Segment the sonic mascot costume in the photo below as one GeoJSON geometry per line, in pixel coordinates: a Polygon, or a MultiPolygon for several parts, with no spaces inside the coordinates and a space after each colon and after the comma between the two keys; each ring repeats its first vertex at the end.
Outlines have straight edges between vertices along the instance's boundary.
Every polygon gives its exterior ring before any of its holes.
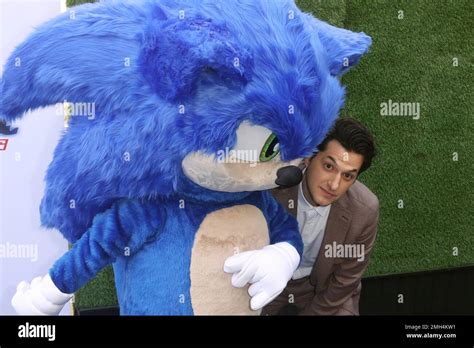
{"type": "Polygon", "coordinates": [[[337,77],[359,61],[372,42],[365,34],[333,27],[301,12],[292,1],[143,0],[97,3],[76,7],[41,26],[13,52],[5,66],[1,82],[1,119],[10,123],[29,110],[65,101],[72,104],[93,103],[97,112],[95,118],[72,115],[70,123],[56,149],[46,176],[46,189],[40,208],[42,226],[58,229],[74,246],[56,262],[45,276],[18,285],[12,304],[19,314],[57,314],[74,293],[112,262],[121,314],[255,314],[282,291],[298,265],[303,246],[295,219],[286,214],[266,190],[276,187],[296,185],[303,175],[297,166],[303,157],[310,155],[329,129],[343,104],[344,90],[337,77]]]}

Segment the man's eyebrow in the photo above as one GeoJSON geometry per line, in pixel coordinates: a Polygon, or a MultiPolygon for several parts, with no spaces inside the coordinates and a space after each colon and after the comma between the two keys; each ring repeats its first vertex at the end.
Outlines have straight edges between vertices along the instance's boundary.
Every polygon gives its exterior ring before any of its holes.
{"type": "MultiPolygon", "coordinates": [[[[331,160],[333,162],[334,162],[335,165],[338,166],[336,161],[332,156],[328,155],[327,158],[331,160]]],[[[343,172],[346,173],[350,173],[355,172],[357,173],[358,171],[355,167],[354,169],[347,171],[343,172]]]]}
{"type": "Polygon", "coordinates": [[[327,158],[328,158],[337,165],[337,162],[336,161],[332,156],[328,155],[327,158]]]}

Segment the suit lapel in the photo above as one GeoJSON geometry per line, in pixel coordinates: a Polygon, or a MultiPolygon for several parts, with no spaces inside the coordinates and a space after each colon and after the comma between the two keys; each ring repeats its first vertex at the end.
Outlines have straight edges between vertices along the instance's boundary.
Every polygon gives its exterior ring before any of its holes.
{"type": "Polygon", "coordinates": [[[326,257],[325,255],[326,245],[333,245],[334,242],[338,244],[344,243],[351,222],[352,216],[348,206],[348,199],[345,195],[332,204],[322,242],[316,261],[311,274],[311,282],[319,289],[324,286],[331,272],[333,264],[335,259],[326,257]]]}
{"type": "MultiPolygon", "coordinates": [[[[319,289],[325,285],[332,269],[334,258],[329,258],[325,257],[325,245],[333,245],[333,242],[340,244],[344,243],[351,222],[352,216],[349,206],[349,200],[345,194],[342,197],[332,204],[322,242],[317,258],[310,275],[311,282],[319,289]]],[[[289,188],[272,190],[273,195],[281,205],[285,207],[287,211],[296,218],[297,214],[299,184],[289,188]]]]}

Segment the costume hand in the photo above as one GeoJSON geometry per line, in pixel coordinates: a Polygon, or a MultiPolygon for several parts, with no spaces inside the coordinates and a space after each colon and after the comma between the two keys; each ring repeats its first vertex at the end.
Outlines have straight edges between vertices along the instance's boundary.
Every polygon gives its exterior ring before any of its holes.
{"type": "Polygon", "coordinates": [[[233,273],[232,280],[232,285],[239,288],[244,286],[248,283],[252,284],[248,290],[249,294],[252,298],[250,304],[252,310],[258,310],[270,302],[283,291],[298,265],[300,260],[300,256],[294,247],[290,244],[286,242],[281,242],[273,245],[269,245],[259,250],[247,251],[227,258],[224,265],[224,271],[227,273],[233,273]]]}
{"type": "Polygon", "coordinates": [[[72,298],[73,294],[65,294],[60,291],[53,282],[49,275],[42,277],[36,277],[30,284],[24,281],[23,281],[17,286],[17,290],[11,301],[11,303],[16,312],[21,315],[57,315],[68,301],[72,298]]]}

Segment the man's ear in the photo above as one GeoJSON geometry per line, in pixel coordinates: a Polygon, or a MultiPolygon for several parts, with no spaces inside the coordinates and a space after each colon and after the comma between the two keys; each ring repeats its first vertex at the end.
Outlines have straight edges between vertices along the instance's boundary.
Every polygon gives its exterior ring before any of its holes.
{"type": "Polygon", "coordinates": [[[215,24],[210,19],[196,18],[181,19],[175,19],[162,22],[156,21],[149,25],[143,37],[143,49],[140,59],[141,71],[156,93],[166,100],[184,99],[192,93],[200,74],[207,72],[211,72],[230,84],[238,84],[245,85],[251,78],[253,63],[250,53],[242,47],[224,25],[215,24]]]}
{"type": "Polygon", "coordinates": [[[309,167],[311,161],[313,157],[307,157],[303,159],[303,163],[306,168],[309,167]]]}

